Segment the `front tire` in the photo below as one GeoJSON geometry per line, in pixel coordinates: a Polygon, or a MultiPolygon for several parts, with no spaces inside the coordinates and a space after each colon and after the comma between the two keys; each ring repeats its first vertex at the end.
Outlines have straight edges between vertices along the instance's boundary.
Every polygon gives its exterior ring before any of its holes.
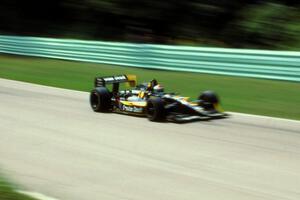
{"type": "Polygon", "coordinates": [[[146,110],[147,116],[150,121],[156,121],[156,122],[165,120],[166,114],[165,108],[164,107],[164,103],[162,99],[160,98],[151,98],[147,101],[147,105],[146,110]]]}
{"type": "Polygon", "coordinates": [[[218,96],[215,92],[211,91],[207,91],[203,92],[198,98],[199,102],[199,105],[203,107],[204,109],[209,110],[215,109],[215,107],[218,103],[219,105],[219,100],[218,96]]]}
{"type": "Polygon", "coordinates": [[[111,108],[111,95],[108,89],[104,87],[98,87],[91,91],[90,96],[90,104],[92,108],[95,112],[108,112],[111,108]]]}

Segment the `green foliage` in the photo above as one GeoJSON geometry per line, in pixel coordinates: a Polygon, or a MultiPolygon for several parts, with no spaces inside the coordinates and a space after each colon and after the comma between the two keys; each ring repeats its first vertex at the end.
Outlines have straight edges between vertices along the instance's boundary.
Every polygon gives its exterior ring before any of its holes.
{"type": "Polygon", "coordinates": [[[241,12],[241,20],[237,24],[243,35],[245,43],[252,46],[257,47],[283,49],[300,49],[299,43],[300,35],[300,16],[299,9],[275,3],[266,3],[261,5],[253,5],[248,7],[241,12]]]}

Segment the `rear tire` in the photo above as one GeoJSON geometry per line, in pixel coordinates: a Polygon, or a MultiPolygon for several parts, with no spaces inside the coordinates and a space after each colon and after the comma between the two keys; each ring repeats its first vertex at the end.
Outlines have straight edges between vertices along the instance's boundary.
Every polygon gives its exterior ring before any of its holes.
{"type": "Polygon", "coordinates": [[[150,121],[156,121],[156,122],[165,120],[166,114],[165,108],[164,107],[164,103],[162,99],[160,98],[151,98],[147,101],[147,105],[146,110],[147,116],[150,121]]]}
{"type": "Polygon", "coordinates": [[[98,87],[91,91],[90,96],[90,104],[92,108],[95,112],[108,112],[111,108],[111,94],[107,88],[103,87],[98,87]]]}

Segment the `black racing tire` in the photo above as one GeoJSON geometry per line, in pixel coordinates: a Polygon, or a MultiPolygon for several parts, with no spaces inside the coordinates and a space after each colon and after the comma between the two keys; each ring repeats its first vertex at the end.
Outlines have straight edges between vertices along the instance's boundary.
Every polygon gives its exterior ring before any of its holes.
{"type": "Polygon", "coordinates": [[[199,95],[198,100],[200,100],[199,103],[199,105],[203,106],[206,109],[214,109],[214,105],[219,104],[219,98],[217,94],[215,92],[211,91],[204,91],[203,93],[199,95]]]}
{"type": "Polygon", "coordinates": [[[111,94],[107,88],[105,87],[98,87],[91,91],[90,96],[90,104],[92,108],[95,112],[106,112],[110,111],[111,107],[112,107],[111,100],[111,94]]]}
{"type": "Polygon", "coordinates": [[[160,121],[164,121],[166,117],[166,111],[165,109],[163,100],[160,98],[150,98],[147,102],[146,112],[147,116],[150,121],[154,121],[158,122],[160,121]]]}

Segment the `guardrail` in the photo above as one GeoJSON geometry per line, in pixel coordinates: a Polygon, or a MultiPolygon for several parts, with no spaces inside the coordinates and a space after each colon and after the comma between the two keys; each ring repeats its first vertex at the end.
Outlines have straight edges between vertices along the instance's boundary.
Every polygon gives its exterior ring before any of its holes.
{"type": "Polygon", "coordinates": [[[249,77],[295,81],[300,82],[300,52],[283,51],[254,50],[215,48],[163,45],[141,44],[110,42],[88,41],[79,40],[30,37],[8,36],[0,35],[0,52],[5,53],[32,56],[91,62],[102,63],[145,68],[192,72],[249,77]]]}

